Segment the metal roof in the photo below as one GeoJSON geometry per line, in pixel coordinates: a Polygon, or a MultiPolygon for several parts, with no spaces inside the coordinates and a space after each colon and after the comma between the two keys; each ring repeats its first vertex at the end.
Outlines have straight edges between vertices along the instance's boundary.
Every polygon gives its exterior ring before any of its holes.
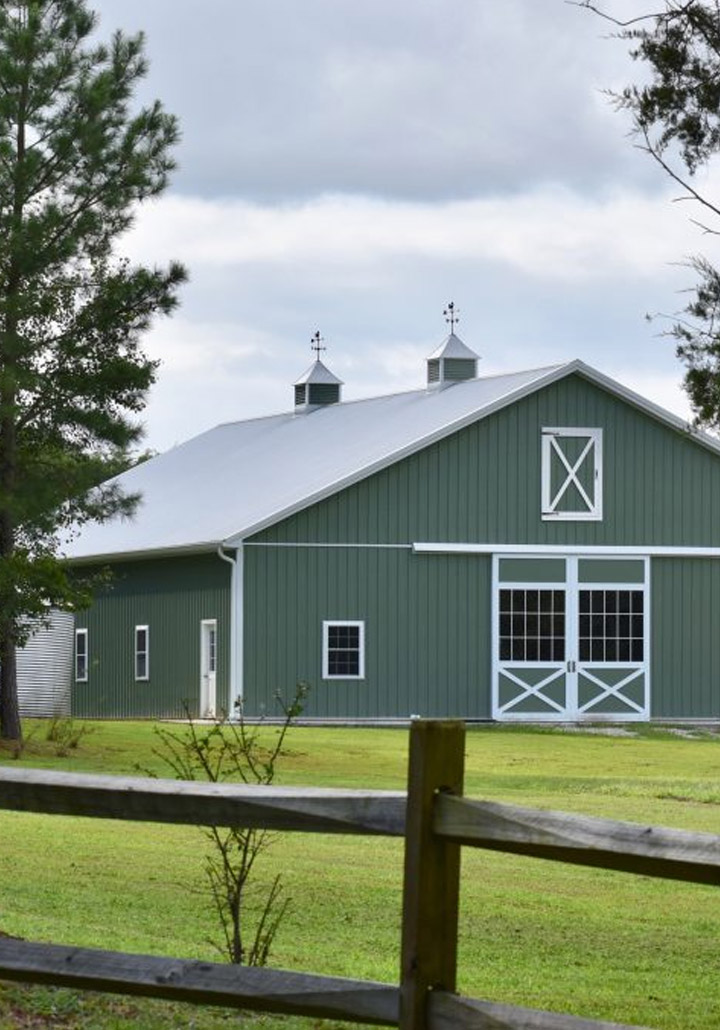
{"type": "Polygon", "coordinates": [[[427,360],[434,360],[442,358],[479,360],[479,355],[468,347],[453,331],[448,336],[430,356],[427,360]]]}
{"type": "MultiPolygon", "coordinates": [[[[84,526],[66,548],[67,556],[75,560],[210,550],[225,542],[230,546],[272,524],[556,380],[577,371],[671,426],[687,431],[686,423],[578,361],[565,364],[460,382],[443,391],[420,390],[321,407],[308,414],[291,413],[222,424],[126,472],[115,480],[126,492],[142,495],[134,518],[84,526]]],[[[710,437],[698,434],[699,441],[718,453],[720,445],[710,437]]]]}
{"type": "Polygon", "coordinates": [[[298,386],[312,383],[316,383],[344,385],[343,382],[328,369],[318,357],[300,378],[295,381],[294,386],[298,386]]]}

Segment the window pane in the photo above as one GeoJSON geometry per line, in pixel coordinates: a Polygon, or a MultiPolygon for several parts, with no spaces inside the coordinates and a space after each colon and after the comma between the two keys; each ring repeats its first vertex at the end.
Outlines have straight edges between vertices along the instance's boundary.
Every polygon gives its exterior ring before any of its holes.
{"type": "Polygon", "coordinates": [[[499,656],[501,661],[556,661],[556,654],[564,655],[564,638],[564,625],[564,591],[534,590],[500,590],[499,637],[499,656]],[[512,593],[512,614],[505,613],[502,607],[512,593]]]}
{"type": "Polygon", "coordinates": [[[325,664],[327,677],[341,677],[358,678],[362,676],[362,662],[361,643],[362,629],[361,624],[326,624],[325,630],[326,650],[325,664]]]}

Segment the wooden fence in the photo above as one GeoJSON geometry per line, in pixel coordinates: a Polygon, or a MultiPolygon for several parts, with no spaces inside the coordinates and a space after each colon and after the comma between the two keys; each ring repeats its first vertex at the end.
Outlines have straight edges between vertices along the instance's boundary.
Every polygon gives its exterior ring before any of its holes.
{"type": "Polygon", "coordinates": [[[94,776],[5,768],[0,771],[0,808],[54,814],[197,825],[241,825],[287,831],[395,836],[405,838],[400,984],[396,985],[275,970],[0,939],[0,978],[257,1010],[394,1026],[407,1030],[607,1030],[620,1025],[461,997],[456,992],[456,973],[460,854],[462,845],[706,884],[720,885],[720,837],[472,800],[463,797],[464,725],[459,721],[416,721],[411,725],[408,794],[395,792],[266,787],[94,776]]]}

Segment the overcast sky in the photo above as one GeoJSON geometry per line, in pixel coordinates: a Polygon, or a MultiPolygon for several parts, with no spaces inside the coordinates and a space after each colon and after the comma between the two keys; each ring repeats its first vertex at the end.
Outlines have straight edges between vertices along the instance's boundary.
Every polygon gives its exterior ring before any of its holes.
{"type": "MultiPolygon", "coordinates": [[[[483,374],[580,358],[680,415],[688,414],[673,344],[645,314],[678,310],[694,277],[681,261],[709,245],[689,223],[690,207],[672,201],[677,192],[627,138],[628,121],[613,111],[602,91],[638,77],[623,43],[609,38],[606,24],[560,0],[180,0],[89,0],[101,15],[101,33],[144,30],[151,67],[140,99],[158,99],[180,119],[182,134],[172,186],[162,199],[144,208],[124,248],[134,259],[163,264],[173,257],[187,264],[191,277],[174,317],[159,321],[146,340],[148,351],[163,362],[145,414],[147,445],[160,451],[218,423],[290,409],[292,383],[311,363],[310,338],[318,328],[326,339],[326,363],[345,381],[345,399],[422,387],[426,358],[447,333],[442,310],[452,299],[461,313],[458,334],[481,355],[483,374]]],[[[615,0],[623,13],[646,8],[639,0],[615,0]]]]}

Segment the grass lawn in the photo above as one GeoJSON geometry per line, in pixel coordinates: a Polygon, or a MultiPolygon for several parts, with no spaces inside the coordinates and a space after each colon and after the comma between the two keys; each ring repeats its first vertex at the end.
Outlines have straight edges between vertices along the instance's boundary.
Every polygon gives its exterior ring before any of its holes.
{"type": "MultiPolygon", "coordinates": [[[[465,849],[463,853],[459,985],[463,994],[657,1028],[720,1028],[720,894],[717,890],[465,849]]],[[[34,940],[211,959],[215,929],[207,901],[201,894],[203,841],[197,829],[0,812],[0,931],[34,940]]],[[[629,737],[488,726],[467,731],[466,792],[469,796],[720,833],[720,740],[706,733],[691,739],[648,727],[629,737]]],[[[280,871],[293,905],[276,941],[271,964],[284,968],[389,981],[397,981],[402,843],[383,839],[279,835],[258,872],[265,883],[280,871]]],[[[294,727],[279,767],[278,783],[403,789],[407,756],[407,731],[294,727]]],[[[162,1026],[212,1030],[239,1017],[222,1010],[9,986],[0,989],[0,1028],[51,1026],[100,1030],[150,1030],[162,1026]]],[[[66,756],[57,756],[45,723],[26,721],[30,739],[20,764],[78,771],[133,775],[137,764],[161,773],[150,723],[97,723],[66,756]]],[[[242,1020],[258,1030],[309,1024],[305,1021],[248,1016],[242,1020]]],[[[0,762],[13,762],[11,754],[0,751],[0,762]]]]}

